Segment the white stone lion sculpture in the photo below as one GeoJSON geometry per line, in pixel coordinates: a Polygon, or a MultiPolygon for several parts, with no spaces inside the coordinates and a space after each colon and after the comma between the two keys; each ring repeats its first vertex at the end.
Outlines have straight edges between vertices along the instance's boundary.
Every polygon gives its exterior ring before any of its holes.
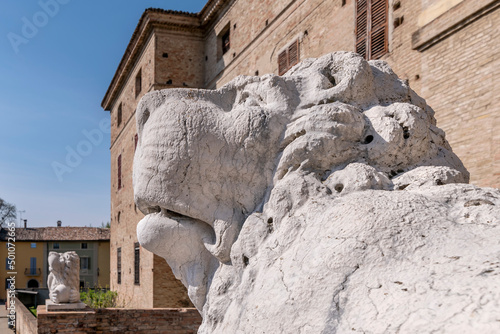
{"type": "Polygon", "coordinates": [[[166,259],[175,274],[187,288],[189,296],[204,318],[198,333],[500,333],[500,191],[468,185],[469,174],[448,144],[442,131],[437,128],[432,109],[381,61],[366,61],[354,53],[338,52],[315,59],[306,59],[283,76],[239,77],[218,90],[171,89],[149,93],[141,101],[137,109],[138,144],[134,162],[134,183],[135,201],[146,217],[139,222],[137,229],[141,245],[166,259]]]}
{"type": "Polygon", "coordinates": [[[47,280],[47,284],[49,289],[49,297],[51,301],[57,304],[68,303],[76,303],[80,302],[79,285],[79,279],[80,259],[76,252],[72,251],[63,253],[51,252],[49,253],[48,262],[50,273],[47,280]]]}

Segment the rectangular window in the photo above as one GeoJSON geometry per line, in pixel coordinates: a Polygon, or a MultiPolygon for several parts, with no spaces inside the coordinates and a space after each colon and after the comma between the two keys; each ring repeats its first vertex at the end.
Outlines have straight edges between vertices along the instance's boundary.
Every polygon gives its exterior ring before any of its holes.
{"type": "Polygon", "coordinates": [[[136,77],[135,84],[135,92],[136,98],[138,97],[142,89],[142,70],[139,70],[139,71],[136,77]]]}
{"type": "Polygon", "coordinates": [[[88,257],[81,257],[80,260],[80,270],[90,270],[91,268],[91,259],[88,257]]]}
{"type": "Polygon", "coordinates": [[[36,275],[36,259],[37,261],[36,257],[31,257],[30,260],[30,274],[32,275],[36,275]]]}
{"type": "Polygon", "coordinates": [[[388,52],[388,27],[387,23],[388,11],[388,0],[356,0],[356,52],[366,59],[378,59],[388,52]]]}
{"type": "Polygon", "coordinates": [[[88,249],[88,244],[86,243],[81,243],[81,249],[88,249]]]}
{"type": "Polygon", "coordinates": [[[31,243],[31,248],[36,248],[37,244],[35,243],[31,243]]]}
{"type": "Polygon", "coordinates": [[[299,40],[297,39],[282,52],[278,55],[278,69],[279,75],[283,75],[291,68],[299,62],[300,56],[299,44],[299,40]]]}
{"type": "Polygon", "coordinates": [[[59,249],[60,248],[59,243],[53,243],[53,249],[59,249]]]}
{"type": "Polygon", "coordinates": [[[231,46],[230,26],[230,22],[228,22],[224,27],[217,35],[217,60],[220,60],[223,56],[225,54],[230,50],[231,46]]]}
{"type": "Polygon", "coordinates": [[[122,181],[121,164],[122,164],[121,153],[118,157],[117,162],[117,167],[118,185],[118,189],[119,191],[122,187],[122,181]]]}
{"type": "Polygon", "coordinates": [[[230,48],[230,29],[228,29],[222,36],[222,53],[224,54],[228,52],[230,48]]]}
{"type": "Polygon", "coordinates": [[[134,245],[134,284],[139,285],[140,283],[140,245],[137,241],[134,245]]]}
{"type": "Polygon", "coordinates": [[[121,126],[120,125],[122,121],[122,104],[121,102],[117,110],[117,126],[121,126]]]}
{"type": "Polygon", "coordinates": [[[120,284],[121,284],[121,247],[119,248],[117,248],[117,283],[120,284]]]}

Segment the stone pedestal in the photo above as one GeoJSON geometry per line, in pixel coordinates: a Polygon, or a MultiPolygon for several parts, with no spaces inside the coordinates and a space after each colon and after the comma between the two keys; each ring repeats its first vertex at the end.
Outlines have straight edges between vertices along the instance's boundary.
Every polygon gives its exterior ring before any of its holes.
{"type": "Polygon", "coordinates": [[[55,311],[69,311],[84,310],[87,306],[86,304],[82,302],[74,303],[56,303],[52,302],[49,298],[46,301],[46,309],[48,312],[55,311]]]}

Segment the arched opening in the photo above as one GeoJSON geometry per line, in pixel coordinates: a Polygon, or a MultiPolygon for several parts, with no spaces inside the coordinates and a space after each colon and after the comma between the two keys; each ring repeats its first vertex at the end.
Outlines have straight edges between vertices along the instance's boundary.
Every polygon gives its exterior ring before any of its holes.
{"type": "Polygon", "coordinates": [[[39,288],[39,283],[36,279],[32,279],[30,280],[29,280],[27,284],[27,288],[39,288]]]}

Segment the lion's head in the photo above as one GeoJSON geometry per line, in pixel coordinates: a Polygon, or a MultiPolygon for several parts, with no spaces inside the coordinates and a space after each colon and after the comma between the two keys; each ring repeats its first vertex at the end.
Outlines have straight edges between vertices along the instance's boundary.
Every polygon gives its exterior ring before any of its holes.
{"type": "Polygon", "coordinates": [[[208,286],[215,271],[236,261],[231,255],[231,249],[246,219],[262,212],[271,205],[277,213],[270,224],[273,230],[279,228],[281,219],[295,210],[305,199],[285,195],[289,187],[302,187],[300,177],[306,175],[318,184],[316,191],[326,194],[332,199],[350,192],[368,189],[395,190],[427,183],[468,182],[468,173],[457,157],[452,153],[442,131],[436,127],[432,109],[395,75],[384,61],[366,61],[354,53],[338,52],[316,59],[308,59],[296,66],[285,76],[239,77],[217,90],[171,89],[149,93],[140,101],[137,111],[138,146],[135,154],[133,174],[135,201],[146,217],[138,224],[138,237],[141,245],[166,259],[175,274],[188,288],[189,296],[200,311],[205,303],[208,286]]]}

